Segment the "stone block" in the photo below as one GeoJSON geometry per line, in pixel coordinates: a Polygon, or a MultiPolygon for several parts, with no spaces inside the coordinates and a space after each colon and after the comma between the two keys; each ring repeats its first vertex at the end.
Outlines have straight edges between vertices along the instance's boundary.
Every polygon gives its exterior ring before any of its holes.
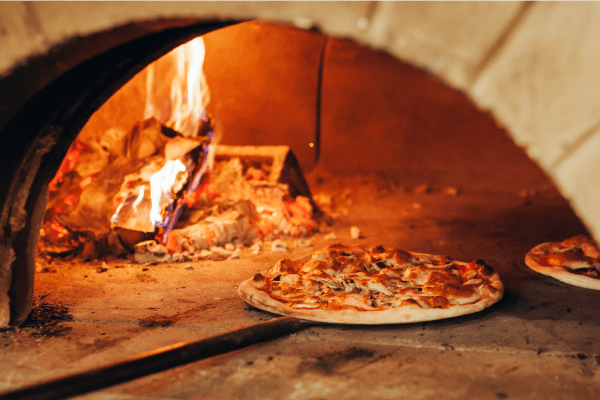
{"type": "Polygon", "coordinates": [[[229,19],[242,21],[258,19],[291,24],[301,28],[322,28],[332,35],[353,36],[358,35],[358,29],[372,6],[371,2],[188,2],[134,2],[42,2],[33,4],[41,25],[50,43],[57,43],[75,35],[84,35],[128,23],[166,18],[197,18],[208,21],[229,19]]]}
{"type": "Polygon", "coordinates": [[[385,49],[400,58],[425,69],[441,77],[455,87],[464,88],[470,83],[479,65],[521,9],[523,2],[380,2],[373,15],[372,25],[366,34],[372,45],[385,49]]]}
{"type": "Polygon", "coordinates": [[[600,242],[600,159],[597,154],[600,154],[600,129],[599,129],[589,138],[585,141],[567,158],[554,168],[553,173],[556,182],[565,197],[570,200],[571,206],[581,219],[587,226],[596,241],[600,242]]]}
{"type": "Polygon", "coordinates": [[[0,50],[0,75],[4,74],[11,67],[15,61],[22,61],[32,53],[44,51],[46,47],[43,42],[43,38],[39,33],[35,21],[31,14],[29,6],[23,2],[0,2],[0,50]]]}
{"type": "Polygon", "coordinates": [[[597,123],[600,112],[600,75],[597,68],[600,63],[600,3],[590,2],[536,3],[529,11],[506,44],[477,80],[471,90],[471,94],[482,107],[489,109],[508,127],[517,143],[527,147],[528,153],[547,170],[579,141],[580,137],[597,123]]]}

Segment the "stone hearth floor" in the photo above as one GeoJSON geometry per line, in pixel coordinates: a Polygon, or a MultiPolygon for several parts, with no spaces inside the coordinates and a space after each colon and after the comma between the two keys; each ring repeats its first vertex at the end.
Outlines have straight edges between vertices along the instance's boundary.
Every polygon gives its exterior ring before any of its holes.
{"type": "MultiPolygon", "coordinates": [[[[368,247],[378,244],[410,250],[449,255],[458,260],[483,259],[499,271],[507,289],[503,300],[489,309],[472,315],[434,322],[384,326],[318,325],[292,335],[77,397],[83,399],[355,399],[375,398],[452,399],[475,398],[498,399],[596,399],[600,397],[600,314],[598,310],[600,292],[571,287],[528,270],[523,261],[524,253],[539,242],[563,239],[586,231],[563,199],[553,188],[544,187],[521,197],[518,191],[460,191],[456,197],[445,194],[441,188],[420,194],[398,188],[354,191],[349,215],[340,217],[332,228],[340,242],[368,247]],[[363,239],[350,239],[351,225],[359,226],[364,234],[363,239]]],[[[21,329],[0,332],[0,393],[99,366],[177,342],[196,340],[270,319],[275,316],[248,306],[237,297],[237,284],[284,257],[298,258],[313,250],[292,247],[289,254],[268,252],[255,256],[247,248],[238,260],[152,265],[139,265],[124,261],[110,261],[105,272],[97,272],[101,262],[77,264],[63,262],[52,264],[54,272],[39,273],[35,278],[36,320],[21,329]]],[[[313,236],[314,250],[330,244],[321,233],[313,236]]]]}

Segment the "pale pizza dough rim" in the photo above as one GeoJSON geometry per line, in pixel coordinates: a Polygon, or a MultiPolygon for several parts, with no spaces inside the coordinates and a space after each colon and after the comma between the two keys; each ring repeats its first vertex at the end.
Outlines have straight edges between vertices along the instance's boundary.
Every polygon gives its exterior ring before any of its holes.
{"type": "MultiPolygon", "coordinates": [[[[377,325],[409,323],[422,322],[450,318],[477,312],[489,307],[497,302],[503,297],[504,287],[496,270],[490,278],[491,282],[489,285],[497,289],[496,293],[489,293],[486,299],[474,303],[462,305],[452,305],[446,309],[438,308],[430,308],[426,309],[415,305],[396,307],[383,310],[369,311],[370,310],[361,311],[352,309],[336,310],[302,310],[294,309],[274,299],[265,292],[258,289],[251,278],[242,282],[238,288],[238,293],[243,300],[256,308],[276,314],[289,316],[297,318],[319,322],[344,324],[377,325]]],[[[460,262],[452,260],[453,263],[466,265],[467,263],[460,262]]],[[[412,254],[421,254],[413,252],[408,252],[412,254]]]]}
{"type": "Polygon", "coordinates": [[[549,255],[544,249],[550,246],[555,242],[545,242],[536,246],[526,253],[525,260],[526,265],[532,270],[543,275],[545,275],[570,285],[593,290],[600,290],[600,279],[597,279],[572,273],[563,267],[557,267],[543,266],[536,261],[533,255],[537,253],[549,255]]]}

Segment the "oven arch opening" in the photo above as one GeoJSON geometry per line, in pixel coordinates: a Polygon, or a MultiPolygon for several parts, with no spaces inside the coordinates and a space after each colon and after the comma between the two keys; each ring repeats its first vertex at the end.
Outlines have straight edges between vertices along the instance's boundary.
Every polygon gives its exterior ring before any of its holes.
{"type": "MultiPolygon", "coordinates": [[[[320,130],[321,139],[317,144],[322,149],[321,166],[338,173],[359,173],[364,170],[416,185],[427,178],[437,184],[453,178],[449,165],[460,166],[462,176],[479,177],[479,183],[484,185],[486,174],[494,174],[506,184],[518,177],[524,178],[518,169],[504,169],[500,175],[498,165],[514,167],[525,163],[533,172],[534,180],[543,178],[543,172],[533,165],[489,115],[481,111],[465,96],[426,73],[383,53],[375,53],[350,41],[313,35],[321,38],[317,49],[323,48],[328,62],[319,68],[323,81],[318,105],[315,96],[315,106],[322,120],[314,128],[320,130]],[[481,152],[483,144],[476,134],[479,128],[491,132],[488,137],[494,139],[486,145],[511,149],[510,164],[497,155],[503,152],[497,149],[481,152]],[[362,75],[344,69],[344,65],[349,59],[355,62],[362,75]],[[474,157],[483,169],[469,168],[461,160],[474,157]],[[353,106],[345,103],[344,95],[358,103],[353,106]],[[373,120],[385,121],[391,119],[389,124],[372,125],[373,120]],[[381,80],[378,74],[390,76],[391,81],[381,80]],[[389,134],[399,126],[403,134],[389,134]],[[361,149],[360,154],[351,159],[356,147],[361,149]],[[405,108],[404,114],[398,114],[396,107],[405,108]],[[344,86],[347,90],[343,95],[337,95],[344,86]],[[393,99],[387,103],[381,102],[382,98],[393,99]],[[378,93],[375,98],[369,97],[370,93],[378,93]],[[490,162],[482,154],[493,157],[490,162]],[[396,90],[399,84],[405,92],[396,90]],[[377,68],[371,69],[374,59],[377,68]],[[403,98],[409,92],[409,101],[403,98]],[[340,128],[340,121],[346,125],[340,128]],[[456,143],[459,136],[461,143],[456,143]]],[[[114,76],[105,74],[101,84],[95,81],[86,86],[88,76],[83,72],[71,76],[76,78],[74,87],[88,87],[94,88],[83,99],[67,93],[57,110],[48,111],[49,121],[28,118],[24,110],[4,129],[13,140],[23,140],[15,133],[25,125],[27,132],[41,131],[40,139],[33,140],[23,165],[36,163],[51,149],[53,157],[38,166],[40,172],[32,182],[25,168],[20,178],[31,190],[13,192],[13,200],[20,194],[29,194],[25,209],[25,226],[20,218],[10,218],[10,211],[19,212],[18,201],[7,202],[7,222],[5,232],[13,236],[14,247],[22,257],[16,259],[14,265],[31,265],[27,268],[19,267],[12,282],[33,282],[31,252],[35,236],[16,233],[21,226],[27,231],[35,232],[44,204],[44,185],[38,184],[50,180],[68,148],[87,119],[113,92],[151,60],[193,37],[218,28],[200,24],[198,31],[190,32],[190,27],[161,32],[165,37],[172,35],[159,50],[149,37],[139,39],[128,44],[139,50],[144,48],[152,54],[139,57],[144,60],[125,73],[120,64],[113,72],[114,76]]],[[[28,105],[35,109],[52,102],[45,91],[28,105]]],[[[50,87],[56,94],[73,85],[59,80],[50,87]]],[[[19,316],[12,319],[11,323],[16,324],[27,316],[27,312],[10,312],[19,316]]],[[[127,59],[123,47],[110,50],[127,59]]],[[[107,65],[111,63],[112,54],[105,53],[107,65]]],[[[100,70],[99,64],[84,64],[100,70]]],[[[215,27],[224,27],[223,23],[215,23],[215,27]]],[[[15,305],[16,309],[28,308],[15,305]]]]}

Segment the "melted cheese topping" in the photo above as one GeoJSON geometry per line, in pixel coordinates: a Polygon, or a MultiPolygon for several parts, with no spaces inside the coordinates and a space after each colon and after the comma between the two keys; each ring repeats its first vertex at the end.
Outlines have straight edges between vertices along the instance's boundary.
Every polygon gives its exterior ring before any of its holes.
{"type": "Polygon", "coordinates": [[[573,273],[590,277],[600,279],[600,255],[598,249],[590,237],[583,235],[579,235],[560,242],[549,243],[543,250],[536,254],[531,254],[540,265],[548,267],[559,267],[573,273]]]}
{"type": "Polygon", "coordinates": [[[267,272],[266,277],[258,273],[253,280],[258,289],[264,291],[276,300],[296,309],[325,309],[329,310],[352,309],[365,311],[412,305],[424,308],[445,308],[475,303],[496,290],[490,285],[494,270],[481,261],[475,261],[469,264],[454,262],[448,257],[414,253],[395,249],[385,249],[379,246],[367,251],[354,247],[349,247],[337,244],[315,253],[306,263],[296,263],[289,260],[282,260],[267,272]]]}

